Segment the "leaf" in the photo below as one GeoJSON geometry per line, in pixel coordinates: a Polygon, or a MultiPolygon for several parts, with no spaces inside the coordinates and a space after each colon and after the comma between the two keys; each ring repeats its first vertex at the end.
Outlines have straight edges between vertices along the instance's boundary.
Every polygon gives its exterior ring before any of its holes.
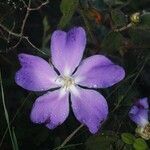
{"type": "Polygon", "coordinates": [[[16,136],[14,129],[14,126],[12,129],[13,139],[15,147],[15,150],[19,150],[18,144],[16,136]]]}
{"type": "Polygon", "coordinates": [[[128,2],[125,0],[104,0],[105,3],[110,6],[121,5],[123,5],[128,2]]]}
{"type": "Polygon", "coordinates": [[[135,139],[135,138],[132,134],[128,133],[123,133],[121,136],[123,142],[127,144],[133,144],[135,139]]]}
{"type": "Polygon", "coordinates": [[[101,150],[106,150],[110,149],[110,148],[115,141],[116,141],[117,137],[114,133],[104,133],[104,134],[93,136],[92,136],[87,140],[85,144],[86,146],[86,150],[98,150],[103,149],[101,150]]]}
{"type": "Polygon", "coordinates": [[[146,13],[141,16],[141,21],[140,25],[144,26],[146,29],[146,27],[150,29],[150,12],[146,13]]]}
{"type": "Polygon", "coordinates": [[[149,48],[150,46],[149,39],[150,41],[150,31],[149,30],[145,30],[137,28],[131,28],[129,31],[129,35],[131,38],[131,40],[134,44],[139,46],[143,48],[149,48]]]}
{"type": "Polygon", "coordinates": [[[68,24],[72,17],[78,5],[79,1],[77,0],[62,0],[60,5],[60,9],[63,14],[63,15],[60,21],[58,26],[60,27],[58,28],[63,28],[68,24]]]}
{"type": "Polygon", "coordinates": [[[137,138],[134,143],[133,145],[136,150],[148,150],[148,146],[146,142],[141,138],[137,138]]]}
{"type": "Polygon", "coordinates": [[[111,11],[111,16],[114,23],[116,27],[119,27],[127,25],[126,24],[126,19],[124,14],[121,10],[117,9],[115,9],[111,11]]]}
{"type": "Polygon", "coordinates": [[[109,52],[113,52],[120,51],[121,46],[122,48],[123,42],[123,37],[120,33],[116,32],[109,32],[106,36],[102,42],[102,47],[104,50],[105,52],[105,50],[109,52]]]}
{"type": "Polygon", "coordinates": [[[49,30],[50,28],[47,17],[44,17],[43,22],[44,30],[45,32],[49,30]]]}

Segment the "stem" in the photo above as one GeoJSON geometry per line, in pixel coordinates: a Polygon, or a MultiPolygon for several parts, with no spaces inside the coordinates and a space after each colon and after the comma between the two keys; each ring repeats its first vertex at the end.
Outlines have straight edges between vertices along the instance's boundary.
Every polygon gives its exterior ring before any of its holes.
{"type": "Polygon", "coordinates": [[[141,73],[148,59],[147,57],[145,60],[146,61],[144,61],[142,66],[137,74],[131,83],[131,84],[127,90],[124,96],[120,99],[115,107],[112,111],[112,114],[120,105],[120,104],[122,101],[127,95],[131,89],[137,79],[141,73]]]}
{"type": "Polygon", "coordinates": [[[1,73],[1,69],[0,71],[0,84],[1,88],[2,102],[3,106],[5,115],[5,118],[7,123],[8,129],[10,136],[11,141],[13,149],[14,150],[16,149],[15,146],[12,133],[11,130],[10,125],[8,112],[6,107],[4,93],[2,80],[1,73]]]}
{"type": "MultiPolygon", "coordinates": [[[[27,97],[26,97],[21,105],[17,110],[15,114],[16,115],[14,115],[12,120],[10,120],[10,126],[16,118],[17,116],[20,112],[28,98],[32,95],[32,91],[31,93],[29,93],[27,97]]],[[[5,131],[1,139],[0,144],[0,149],[2,145],[5,137],[8,131],[8,126],[5,130],[5,131]]]]}
{"type": "Polygon", "coordinates": [[[59,150],[63,148],[72,138],[84,125],[82,124],[72,132],[64,141],[58,148],[55,149],[58,150],[59,150]]]}
{"type": "Polygon", "coordinates": [[[114,29],[114,32],[120,32],[125,30],[131,27],[132,27],[132,23],[127,24],[129,25],[123,27],[119,29],[114,29]]]}

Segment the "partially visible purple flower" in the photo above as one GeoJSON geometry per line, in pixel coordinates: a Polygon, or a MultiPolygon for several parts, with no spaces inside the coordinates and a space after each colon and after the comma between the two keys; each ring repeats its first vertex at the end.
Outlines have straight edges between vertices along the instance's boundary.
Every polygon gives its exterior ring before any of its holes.
{"type": "Polygon", "coordinates": [[[148,118],[148,113],[149,109],[148,98],[146,97],[141,99],[140,99],[134,104],[129,112],[129,116],[132,121],[133,121],[138,125],[142,127],[146,126],[145,125],[149,123],[148,118]]]}
{"type": "Polygon", "coordinates": [[[72,107],[74,114],[79,121],[84,124],[88,127],[91,133],[96,133],[101,125],[106,119],[108,114],[108,107],[107,103],[105,99],[100,93],[95,91],[91,89],[85,89],[78,85],[90,88],[106,88],[111,86],[115,84],[123,79],[125,75],[124,69],[120,66],[116,65],[109,59],[102,55],[95,55],[85,59],[81,62],[83,55],[86,43],[86,35],[84,29],[80,27],[75,27],[66,33],[60,30],[55,31],[52,35],[51,40],[51,58],[53,65],[50,64],[41,58],[36,56],[25,54],[19,54],[19,60],[22,67],[16,74],[15,79],[16,83],[22,87],[28,90],[33,91],[46,91],[52,88],[61,87],[53,92],[48,92],[42,96],[37,99],[33,106],[31,114],[31,120],[36,123],[44,123],[50,129],[52,129],[63,123],[66,119],[69,113],[69,92],[71,95],[71,99],[72,107]],[[60,75],[59,75],[54,71],[53,64],[58,71],[59,71],[60,75]]]}
{"type": "Polygon", "coordinates": [[[137,125],[137,126],[136,130],[135,130],[137,134],[146,140],[149,140],[150,138],[150,124],[148,118],[149,109],[148,98],[146,97],[141,99],[140,99],[134,104],[129,112],[129,116],[131,120],[135,122],[137,125]]]}

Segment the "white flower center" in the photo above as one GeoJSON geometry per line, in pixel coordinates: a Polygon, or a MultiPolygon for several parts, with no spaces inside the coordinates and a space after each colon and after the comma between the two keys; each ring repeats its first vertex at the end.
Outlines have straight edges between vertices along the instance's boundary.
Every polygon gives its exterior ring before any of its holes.
{"type": "Polygon", "coordinates": [[[58,84],[62,86],[62,89],[63,87],[66,91],[71,90],[71,86],[72,88],[75,84],[75,79],[69,76],[59,76],[57,80],[56,81],[58,84]]]}

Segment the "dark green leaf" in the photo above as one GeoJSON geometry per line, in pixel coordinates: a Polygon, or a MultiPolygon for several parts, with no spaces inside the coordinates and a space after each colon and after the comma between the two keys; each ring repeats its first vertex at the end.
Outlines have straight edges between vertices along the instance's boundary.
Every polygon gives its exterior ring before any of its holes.
{"type": "Polygon", "coordinates": [[[136,150],[148,150],[148,146],[146,142],[141,138],[137,138],[134,143],[133,145],[136,150]]]}
{"type": "Polygon", "coordinates": [[[109,32],[107,36],[106,34],[106,36],[102,42],[102,48],[105,50],[103,51],[114,52],[119,51],[123,44],[123,37],[120,33],[116,32],[109,32]]]}
{"type": "Polygon", "coordinates": [[[150,46],[150,42],[149,44],[150,38],[150,31],[149,30],[145,30],[137,28],[132,28],[129,30],[129,34],[133,43],[139,47],[145,48],[149,48],[150,46]]]}
{"type": "Polygon", "coordinates": [[[123,133],[121,136],[123,142],[127,144],[133,144],[135,139],[135,138],[132,134],[128,133],[123,133]]]}
{"type": "Polygon", "coordinates": [[[63,15],[60,21],[58,26],[61,28],[64,28],[68,23],[71,19],[78,5],[79,1],[77,0],[62,0],[61,3],[60,7],[61,11],[63,14],[63,15]]]}
{"type": "Polygon", "coordinates": [[[142,15],[141,18],[141,24],[139,25],[141,25],[146,28],[146,27],[150,29],[150,13],[146,13],[142,15]]]}
{"type": "Polygon", "coordinates": [[[115,26],[118,27],[125,26],[126,24],[126,19],[124,14],[121,10],[117,9],[115,9],[111,11],[112,20],[113,20],[115,26]]]}
{"type": "Polygon", "coordinates": [[[110,6],[121,5],[123,5],[128,1],[124,0],[104,0],[105,3],[110,6]]]}
{"type": "Polygon", "coordinates": [[[12,128],[13,139],[15,147],[15,150],[19,150],[18,143],[15,132],[14,128],[12,128]]]}
{"type": "Polygon", "coordinates": [[[113,143],[114,143],[117,138],[118,137],[114,134],[107,133],[103,134],[95,136],[91,136],[86,142],[86,150],[98,150],[102,149],[103,150],[107,150],[111,148],[113,143]]]}
{"type": "Polygon", "coordinates": [[[50,26],[49,25],[47,17],[44,17],[43,22],[43,24],[45,32],[49,30],[50,26]]]}

